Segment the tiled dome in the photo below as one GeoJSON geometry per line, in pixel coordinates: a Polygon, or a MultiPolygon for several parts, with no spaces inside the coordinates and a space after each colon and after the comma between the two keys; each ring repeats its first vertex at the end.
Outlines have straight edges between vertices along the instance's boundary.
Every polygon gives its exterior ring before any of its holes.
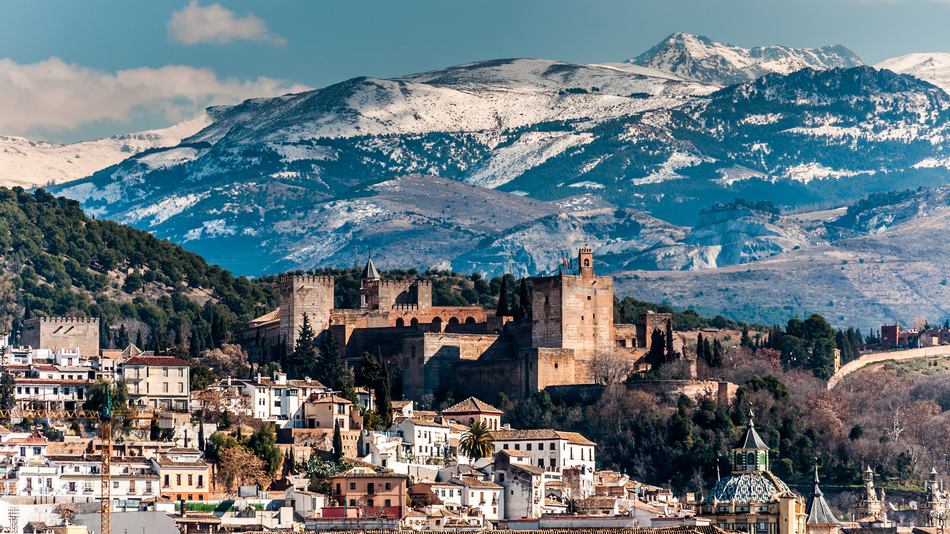
{"type": "Polygon", "coordinates": [[[704,500],[704,504],[725,503],[743,504],[766,503],[773,501],[778,495],[791,492],[788,486],[780,479],[771,473],[766,471],[736,474],[726,477],[719,481],[704,500]]]}

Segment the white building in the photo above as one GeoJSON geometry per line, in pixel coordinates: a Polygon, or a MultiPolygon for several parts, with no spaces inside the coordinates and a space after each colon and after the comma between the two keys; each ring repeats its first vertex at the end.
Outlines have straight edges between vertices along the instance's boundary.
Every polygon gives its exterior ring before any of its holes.
{"type": "Polygon", "coordinates": [[[502,486],[493,482],[476,477],[463,476],[452,480],[462,487],[461,494],[461,505],[472,513],[483,516],[486,520],[497,520],[504,517],[504,500],[505,496],[502,486]]]}
{"type": "Polygon", "coordinates": [[[285,373],[276,373],[272,378],[258,376],[251,380],[230,378],[220,381],[217,387],[223,390],[237,388],[237,392],[243,397],[252,417],[264,421],[272,422],[282,428],[304,428],[303,404],[314,394],[318,397],[330,394],[330,390],[318,381],[307,378],[300,380],[290,380],[285,373]]]}
{"type": "MultiPolygon", "coordinates": [[[[99,498],[101,494],[100,457],[96,455],[51,455],[44,458],[35,457],[18,465],[11,478],[16,478],[15,487],[9,488],[9,494],[21,496],[50,496],[69,501],[82,501],[99,498]]],[[[125,457],[114,459],[111,465],[112,486],[110,490],[113,500],[152,499],[159,496],[158,474],[152,469],[149,461],[143,457],[125,457]]]]}
{"type": "Polygon", "coordinates": [[[495,453],[509,450],[522,452],[530,458],[530,464],[546,470],[561,472],[568,468],[578,468],[584,478],[589,478],[592,484],[595,467],[595,444],[579,433],[559,431],[550,429],[537,429],[523,430],[506,429],[491,432],[495,453]]]}
{"type": "Polygon", "coordinates": [[[391,430],[396,432],[403,440],[405,450],[411,454],[405,455],[420,463],[438,463],[444,461],[450,457],[450,447],[449,438],[450,428],[446,425],[437,422],[413,417],[401,420],[392,426],[391,430]]]}
{"type": "Polygon", "coordinates": [[[86,397],[89,389],[93,386],[93,381],[85,378],[74,379],[34,378],[19,377],[15,378],[14,398],[18,406],[39,409],[64,409],[71,410],[80,408],[86,397]]]}
{"type": "Polygon", "coordinates": [[[177,357],[140,354],[122,361],[117,368],[118,378],[124,379],[127,385],[130,402],[138,407],[178,411],[185,412],[189,410],[190,400],[190,363],[177,357]]]}

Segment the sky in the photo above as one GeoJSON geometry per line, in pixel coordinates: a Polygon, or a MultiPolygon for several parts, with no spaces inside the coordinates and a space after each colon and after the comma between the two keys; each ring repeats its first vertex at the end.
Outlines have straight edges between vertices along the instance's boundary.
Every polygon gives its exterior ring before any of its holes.
{"type": "Polygon", "coordinates": [[[638,55],[671,33],[684,31],[747,47],[772,43],[804,48],[842,43],[870,64],[910,52],[950,51],[950,0],[340,0],[187,0],[136,2],[121,0],[29,0],[0,5],[0,135],[19,135],[62,143],[166,126],[193,117],[207,106],[321,87],[356,76],[392,77],[478,60],[508,57],[538,57],[583,63],[619,61],[638,55]]]}

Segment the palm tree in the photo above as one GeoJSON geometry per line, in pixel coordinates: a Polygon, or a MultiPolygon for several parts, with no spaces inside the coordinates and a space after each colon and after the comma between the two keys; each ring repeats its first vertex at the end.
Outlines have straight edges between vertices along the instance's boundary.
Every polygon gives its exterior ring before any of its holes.
{"type": "Polygon", "coordinates": [[[475,421],[468,426],[468,430],[464,433],[459,443],[460,452],[471,459],[472,464],[485,457],[491,455],[493,448],[493,439],[489,429],[485,422],[481,421],[475,421]]]}

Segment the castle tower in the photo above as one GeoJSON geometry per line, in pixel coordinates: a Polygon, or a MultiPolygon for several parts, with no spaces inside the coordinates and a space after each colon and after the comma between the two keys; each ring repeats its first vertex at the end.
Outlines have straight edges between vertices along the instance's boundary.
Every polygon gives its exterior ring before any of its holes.
{"type": "Polygon", "coordinates": [[[30,318],[24,321],[21,342],[23,346],[56,350],[74,350],[78,348],[83,359],[98,356],[100,347],[99,318],[47,317],[30,318]]]}
{"type": "MultiPolygon", "coordinates": [[[[578,274],[560,274],[555,276],[534,278],[532,290],[532,348],[558,348],[573,349],[576,360],[589,360],[596,352],[610,350],[614,345],[613,302],[613,279],[608,276],[595,276],[592,251],[588,248],[581,248],[578,255],[578,274]]],[[[582,382],[584,377],[577,377],[582,382]]]]}
{"type": "Polygon", "coordinates": [[[302,322],[303,314],[306,313],[314,332],[318,335],[329,327],[330,319],[330,313],[334,306],[334,279],[330,276],[322,276],[306,275],[285,277],[280,280],[280,335],[287,345],[288,350],[292,350],[297,339],[302,322]]]}
{"type": "Polygon", "coordinates": [[[379,310],[379,288],[381,277],[371,258],[368,258],[360,277],[360,309],[379,310]]]}

